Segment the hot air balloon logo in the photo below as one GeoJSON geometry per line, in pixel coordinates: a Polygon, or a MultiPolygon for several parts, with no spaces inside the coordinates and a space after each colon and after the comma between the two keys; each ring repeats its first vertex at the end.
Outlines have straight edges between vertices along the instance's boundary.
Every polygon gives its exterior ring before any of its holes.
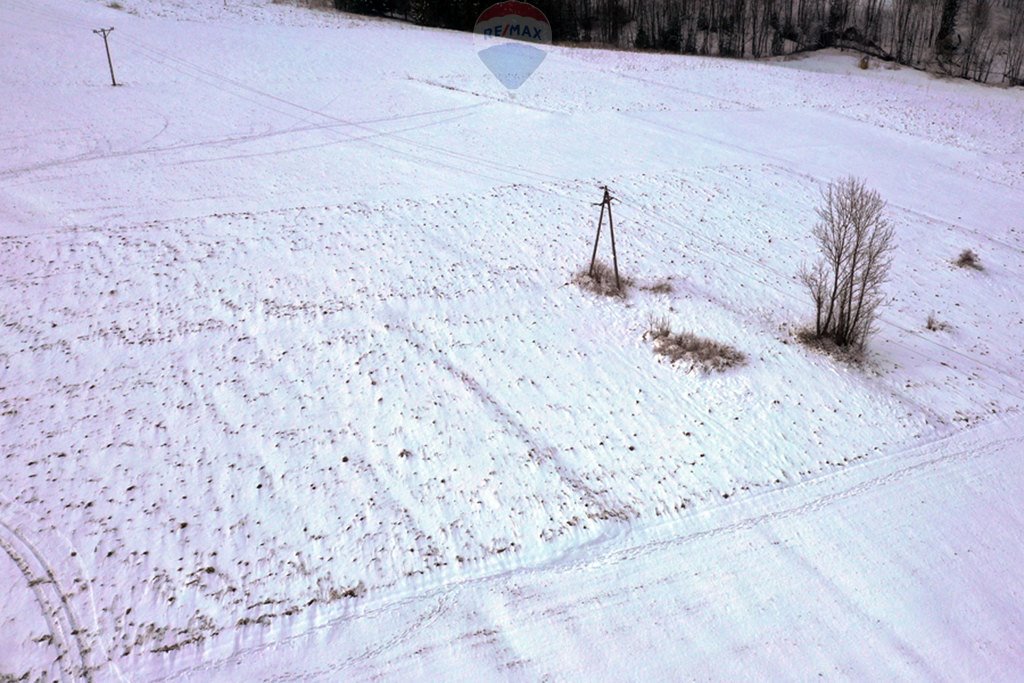
{"type": "Polygon", "coordinates": [[[513,0],[495,4],[483,11],[477,20],[474,30],[474,40],[481,60],[506,88],[514,90],[520,87],[534,72],[544,60],[546,52],[537,45],[551,45],[550,24],[542,11],[530,4],[513,0]]]}

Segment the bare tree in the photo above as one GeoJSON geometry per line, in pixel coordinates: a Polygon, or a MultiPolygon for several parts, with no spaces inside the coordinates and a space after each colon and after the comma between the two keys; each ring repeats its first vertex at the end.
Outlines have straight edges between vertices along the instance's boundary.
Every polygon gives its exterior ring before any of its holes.
{"type": "Polygon", "coordinates": [[[1024,84],[1024,2],[1020,2],[1013,5],[1008,5],[1006,10],[1010,12],[1006,33],[1006,59],[1004,67],[1004,80],[1011,85],[1017,85],[1024,84]]]}
{"type": "Polygon", "coordinates": [[[941,60],[948,60],[957,47],[954,40],[956,29],[956,21],[959,10],[960,0],[944,0],[940,22],[935,41],[936,57],[941,60]]]}
{"type": "Polygon", "coordinates": [[[883,4],[882,0],[864,0],[861,26],[863,38],[866,43],[872,44],[880,41],[881,37],[883,10],[883,4]]]}
{"type": "Polygon", "coordinates": [[[878,308],[883,300],[881,288],[888,276],[893,248],[894,231],[884,216],[885,203],[877,192],[867,189],[862,180],[850,177],[829,184],[822,195],[822,205],[816,210],[819,220],[812,232],[821,252],[819,260],[812,266],[802,268],[799,275],[802,283],[806,286],[815,306],[815,337],[832,339],[838,346],[862,347],[872,331],[878,308]]]}
{"type": "Polygon", "coordinates": [[[970,0],[966,10],[967,17],[966,36],[961,51],[960,76],[980,82],[987,82],[994,58],[995,46],[994,38],[989,30],[991,23],[991,4],[989,0],[970,0]]]}

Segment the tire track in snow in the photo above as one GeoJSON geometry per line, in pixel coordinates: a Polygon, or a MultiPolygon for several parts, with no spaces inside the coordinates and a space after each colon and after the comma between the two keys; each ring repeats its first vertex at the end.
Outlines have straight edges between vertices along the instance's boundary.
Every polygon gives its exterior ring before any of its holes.
{"type": "Polygon", "coordinates": [[[62,590],[53,568],[42,555],[27,539],[11,526],[0,519],[0,547],[7,553],[23,575],[34,595],[47,624],[51,641],[58,653],[57,660],[60,666],[62,680],[92,682],[93,678],[87,657],[89,650],[82,637],[83,632],[70,606],[67,594],[62,590]]]}
{"type": "Polygon", "coordinates": [[[499,424],[529,448],[529,457],[539,466],[548,465],[590,512],[590,519],[600,521],[615,520],[625,522],[638,516],[637,511],[625,503],[615,509],[607,504],[602,493],[583,480],[558,458],[557,449],[542,439],[519,420],[470,374],[456,367],[448,355],[418,339],[414,330],[394,321],[398,316],[392,316],[388,328],[401,334],[412,347],[422,354],[430,356],[437,366],[459,381],[467,390],[491,415],[499,424]]]}
{"type": "Polygon", "coordinates": [[[1024,421],[1019,414],[1011,422],[999,421],[1009,435],[978,442],[977,432],[990,424],[966,429],[939,438],[917,443],[862,464],[837,470],[778,489],[638,530],[638,534],[628,533],[579,547],[532,564],[501,568],[488,573],[444,582],[372,608],[364,612],[336,618],[285,639],[237,650],[229,657],[180,671],[160,680],[207,680],[214,672],[225,673],[225,667],[242,662],[258,653],[272,652],[319,631],[343,627],[364,618],[391,625],[405,609],[427,602],[432,606],[383,643],[326,667],[281,672],[269,680],[277,682],[322,679],[328,674],[338,674],[350,665],[360,663],[409,639],[415,631],[433,622],[459,601],[460,593],[476,586],[507,581],[509,577],[546,574],[553,576],[570,575],[585,569],[621,565],[666,548],[686,545],[710,538],[723,537],[774,522],[813,514],[843,501],[884,489],[914,476],[929,476],[944,464],[990,456],[1018,442],[1024,433],[1024,421]],[[846,487],[841,486],[796,504],[786,504],[786,499],[809,488],[866,472],[869,476],[846,487]],[[716,519],[765,497],[782,498],[773,510],[740,516],[735,522],[719,523],[716,519]],[[686,533],[684,525],[695,525],[707,520],[707,528],[686,533]],[[915,460],[903,467],[893,461],[907,458],[915,460]],[[870,477],[871,468],[888,470],[870,477]],[[651,532],[651,538],[638,535],[651,532]]]}
{"type": "MultiPolygon", "coordinates": [[[[307,671],[297,676],[286,673],[262,679],[268,683],[279,683],[285,681],[302,681],[318,679],[328,674],[337,673],[361,662],[367,661],[383,654],[409,640],[420,631],[437,621],[450,607],[449,594],[443,593],[438,595],[436,600],[408,626],[397,633],[358,653],[319,669],[307,671]]],[[[404,601],[391,604],[385,613],[396,613],[407,604],[419,601],[415,596],[404,601]]],[[[204,670],[215,670],[214,666],[204,670]]],[[[295,636],[300,639],[306,634],[295,636]]]]}
{"type": "MultiPolygon", "coordinates": [[[[362,138],[367,144],[408,159],[427,168],[445,168],[459,173],[472,175],[499,183],[506,179],[485,175],[479,169],[483,167],[505,166],[494,161],[471,156],[474,166],[470,169],[441,161],[438,154],[450,157],[467,157],[446,149],[423,143],[392,133],[387,133],[354,121],[336,117],[216,73],[175,56],[160,51],[130,37],[124,37],[128,42],[135,45],[148,58],[167,68],[175,70],[209,86],[224,90],[225,84],[234,89],[233,95],[276,113],[302,121],[302,117],[313,114],[346,127],[351,127],[371,134],[362,138]],[[395,142],[427,151],[428,156],[390,146],[383,141],[373,141],[373,137],[382,137],[389,142],[395,142]],[[260,97],[291,109],[282,110],[259,99],[260,97]],[[219,82],[213,83],[204,79],[203,75],[219,82]]],[[[347,142],[353,139],[352,134],[340,139],[347,142]]],[[[537,176],[521,169],[519,173],[537,176]]],[[[471,106],[490,106],[489,102],[471,106]]],[[[511,172],[506,166],[505,172],[511,172]]],[[[324,129],[330,131],[333,127],[324,129]]]]}
{"type": "MultiPolygon", "coordinates": [[[[790,165],[794,162],[784,156],[756,149],[737,143],[724,140],[692,130],[687,130],[658,121],[654,121],[637,114],[626,113],[626,116],[656,128],[697,139],[719,147],[743,153],[752,157],[759,157],[767,161],[769,165],[782,173],[814,182],[820,187],[826,185],[829,180],[804,171],[797,170],[790,165]]],[[[963,225],[890,201],[889,206],[913,216],[917,216],[988,241],[1020,254],[1024,254],[1024,248],[963,225]]],[[[946,167],[946,170],[958,175],[962,175],[958,169],[946,167]]]]}
{"type": "MultiPolygon", "coordinates": [[[[155,680],[166,681],[183,679],[205,681],[217,678],[210,673],[218,671],[228,664],[239,663],[257,653],[271,651],[308,637],[314,633],[365,618],[379,620],[386,624],[392,623],[390,615],[401,613],[406,608],[423,602],[425,597],[422,593],[415,593],[406,597],[378,606],[362,613],[357,611],[346,616],[333,618],[293,635],[249,648],[239,648],[232,654],[222,659],[185,668],[155,680]]],[[[430,626],[451,608],[452,603],[447,592],[433,591],[430,605],[425,609],[407,626],[390,636],[356,654],[350,655],[326,667],[297,674],[285,673],[261,679],[265,681],[299,681],[319,678],[328,673],[336,672],[383,654],[409,640],[418,632],[430,626]]]]}
{"type": "MultiPolygon", "coordinates": [[[[909,477],[932,471],[940,465],[960,460],[975,459],[993,454],[1020,440],[1018,436],[992,440],[980,445],[973,445],[957,448],[951,452],[929,458],[866,480],[846,488],[819,496],[801,504],[743,518],[735,522],[660,541],[655,541],[610,554],[596,562],[573,562],[555,571],[562,573],[578,568],[582,564],[615,564],[635,559],[661,548],[685,545],[701,539],[717,537],[751,529],[762,525],[815,513],[823,510],[841,501],[850,499],[894,484],[909,477]]],[[[929,447],[970,434],[974,430],[965,430],[930,442],[929,447]]],[[[791,489],[804,484],[817,484],[839,473],[834,472],[822,477],[804,480],[785,489],[791,489]]],[[[736,502],[737,507],[749,503],[757,497],[736,502]]],[[[719,510],[731,509],[733,505],[721,506],[719,510]]],[[[778,494],[777,490],[762,495],[778,494]]]]}
{"type": "MultiPolygon", "coordinates": [[[[332,132],[348,127],[368,128],[369,124],[389,123],[446,113],[464,112],[457,115],[390,131],[378,131],[359,137],[353,135],[344,138],[332,140],[319,146],[365,141],[374,137],[391,136],[449,122],[470,116],[472,112],[465,112],[488,104],[474,104],[413,113],[349,124],[336,122],[295,126],[288,129],[226,135],[210,139],[159,146],[147,146],[167,130],[169,124],[164,124],[162,129],[148,140],[129,149],[100,152],[96,149],[70,157],[39,161],[25,166],[0,170],[0,180],[12,179],[25,174],[45,170],[63,168],[78,164],[103,161],[138,156],[157,155],[193,149],[223,149],[242,144],[311,132],[332,132]]],[[[279,154],[317,147],[312,146],[276,150],[262,154],[279,154]]],[[[178,163],[194,163],[246,157],[240,156],[188,161],[178,163]]]]}

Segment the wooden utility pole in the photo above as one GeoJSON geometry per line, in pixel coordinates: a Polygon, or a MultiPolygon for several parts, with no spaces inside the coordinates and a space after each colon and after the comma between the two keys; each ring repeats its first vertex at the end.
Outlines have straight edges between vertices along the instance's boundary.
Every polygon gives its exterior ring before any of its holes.
{"type": "Polygon", "coordinates": [[[613,259],[613,264],[616,281],[616,289],[621,290],[617,261],[617,257],[612,212],[612,201],[619,201],[612,197],[607,186],[603,186],[603,197],[600,203],[594,203],[594,205],[600,205],[601,209],[589,272],[588,273],[592,278],[596,259],[597,251],[602,227],[604,214],[606,209],[608,213],[613,259]]]}
{"type": "Polygon", "coordinates": [[[117,86],[116,80],[114,74],[108,41],[108,34],[115,29],[111,27],[109,28],[105,28],[97,29],[93,31],[96,34],[102,35],[104,42],[112,82],[112,86],[117,86]]]}

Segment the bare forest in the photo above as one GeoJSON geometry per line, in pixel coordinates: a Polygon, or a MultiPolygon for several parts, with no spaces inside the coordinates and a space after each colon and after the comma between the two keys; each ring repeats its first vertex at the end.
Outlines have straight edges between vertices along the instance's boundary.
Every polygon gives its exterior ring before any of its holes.
{"type": "MultiPolygon", "coordinates": [[[[742,58],[778,56],[829,47],[840,47],[859,51],[881,59],[980,82],[1024,84],[1024,0],[537,0],[532,3],[544,11],[550,21],[553,39],[558,42],[688,54],[742,58]]],[[[485,0],[333,0],[335,9],[409,20],[418,24],[471,31],[477,15],[492,2],[485,0]]]]}

